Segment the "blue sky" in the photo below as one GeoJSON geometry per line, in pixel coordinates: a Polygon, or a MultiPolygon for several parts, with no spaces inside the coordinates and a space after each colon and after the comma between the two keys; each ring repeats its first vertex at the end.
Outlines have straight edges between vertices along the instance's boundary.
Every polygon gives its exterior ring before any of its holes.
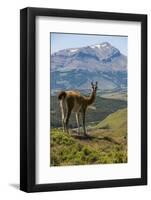
{"type": "Polygon", "coordinates": [[[128,45],[128,37],[124,36],[119,36],[101,35],[94,35],[78,34],[74,34],[56,33],[51,33],[51,53],[53,53],[63,49],[70,48],[75,48],[87,46],[91,45],[98,44],[105,42],[108,42],[113,46],[120,50],[121,52],[122,53],[127,56],[128,49],[127,51],[128,45]]]}

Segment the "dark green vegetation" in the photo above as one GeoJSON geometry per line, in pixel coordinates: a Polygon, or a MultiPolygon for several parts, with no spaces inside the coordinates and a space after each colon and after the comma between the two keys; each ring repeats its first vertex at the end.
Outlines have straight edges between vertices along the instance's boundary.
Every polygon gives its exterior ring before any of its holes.
{"type": "MultiPolygon", "coordinates": [[[[75,129],[70,129],[70,134],[64,133],[61,128],[53,128],[51,131],[51,153],[50,157],[51,157],[50,165],[53,166],[76,165],[91,164],[119,163],[127,163],[127,109],[125,108],[117,111],[107,116],[104,120],[99,122],[95,122],[92,126],[91,122],[88,127],[88,131],[89,137],[85,137],[77,134],[75,129]]],[[[101,98],[101,101],[104,103],[105,100],[101,98]]]]}
{"type": "MultiPolygon", "coordinates": [[[[97,96],[94,104],[92,105],[96,108],[95,110],[89,109],[87,110],[86,117],[86,121],[87,125],[89,125],[100,122],[101,121],[107,117],[110,114],[120,109],[127,107],[127,101],[116,99],[111,99],[103,98],[99,96],[97,96]]],[[[60,127],[62,126],[61,121],[61,115],[59,103],[57,96],[51,96],[51,127],[53,128],[60,127]]],[[[77,126],[75,118],[75,114],[71,114],[71,117],[69,123],[70,128],[73,128],[77,126]]]]}

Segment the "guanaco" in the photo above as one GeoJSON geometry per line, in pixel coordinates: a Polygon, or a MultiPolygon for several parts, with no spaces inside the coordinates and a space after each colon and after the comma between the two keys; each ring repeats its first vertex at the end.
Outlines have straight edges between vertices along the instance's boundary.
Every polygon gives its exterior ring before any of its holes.
{"type": "Polygon", "coordinates": [[[76,116],[76,118],[78,129],[78,133],[80,133],[80,129],[79,118],[81,113],[83,123],[83,127],[84,135],[87,135],[86,131],[85,122],[86,113],[88,106],[90,106],[95,101],[97,88],[97,82],[94,84],[92,81],[91,83],[92,91],[90,95],[91,96],[85,96],[81,94],[80,93],[80,92],[72,90],[73,91],[61,91],[58,96],[58,99],[60,103],[61,114],[62,116],[62,121],[63,131],[69,132],[68,131],[68,127],[69,119],[71,115],[71,112],[74,112],[76,116]]]}

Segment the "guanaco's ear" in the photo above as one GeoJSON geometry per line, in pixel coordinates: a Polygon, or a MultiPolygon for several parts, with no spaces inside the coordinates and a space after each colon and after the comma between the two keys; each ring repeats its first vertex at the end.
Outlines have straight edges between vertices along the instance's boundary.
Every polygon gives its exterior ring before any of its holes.
{"type": "Polygon", "coordinates": [[[98,83],[96,80],[96,85],[97,87],[98,83]]]}
{"type": "Polygon", "coordinates": [[[91,84],[92,88],[94,85],[92,81],[91,84]]]}

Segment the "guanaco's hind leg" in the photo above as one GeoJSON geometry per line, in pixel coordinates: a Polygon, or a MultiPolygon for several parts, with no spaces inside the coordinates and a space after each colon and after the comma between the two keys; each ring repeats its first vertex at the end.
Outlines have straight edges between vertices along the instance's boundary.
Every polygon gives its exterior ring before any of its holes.
{"type": "Polygon", "coordinates": [[[68,133],[69,131],[68,130],[68,126],[69,120],[72,110],[74,106],[74,98],[73,97],[69,97],[67,100],[67,111],[65,119],[65,128],[68,133]]]}
{"type": "Polygon", "coordinates": [[[80,130],[79,117],[79,112],[76,113],[76,118],[78,129],[78,134],[80,134],[80,130]]]}
{"type": "Polygon", "coordinates": [[[63,100],[60,100],[60,104],[61,112],[62,121],[63,131],[65,131],[65,115],[64,111],[65,111],[64,107],[64,103],[63,100]]]}

